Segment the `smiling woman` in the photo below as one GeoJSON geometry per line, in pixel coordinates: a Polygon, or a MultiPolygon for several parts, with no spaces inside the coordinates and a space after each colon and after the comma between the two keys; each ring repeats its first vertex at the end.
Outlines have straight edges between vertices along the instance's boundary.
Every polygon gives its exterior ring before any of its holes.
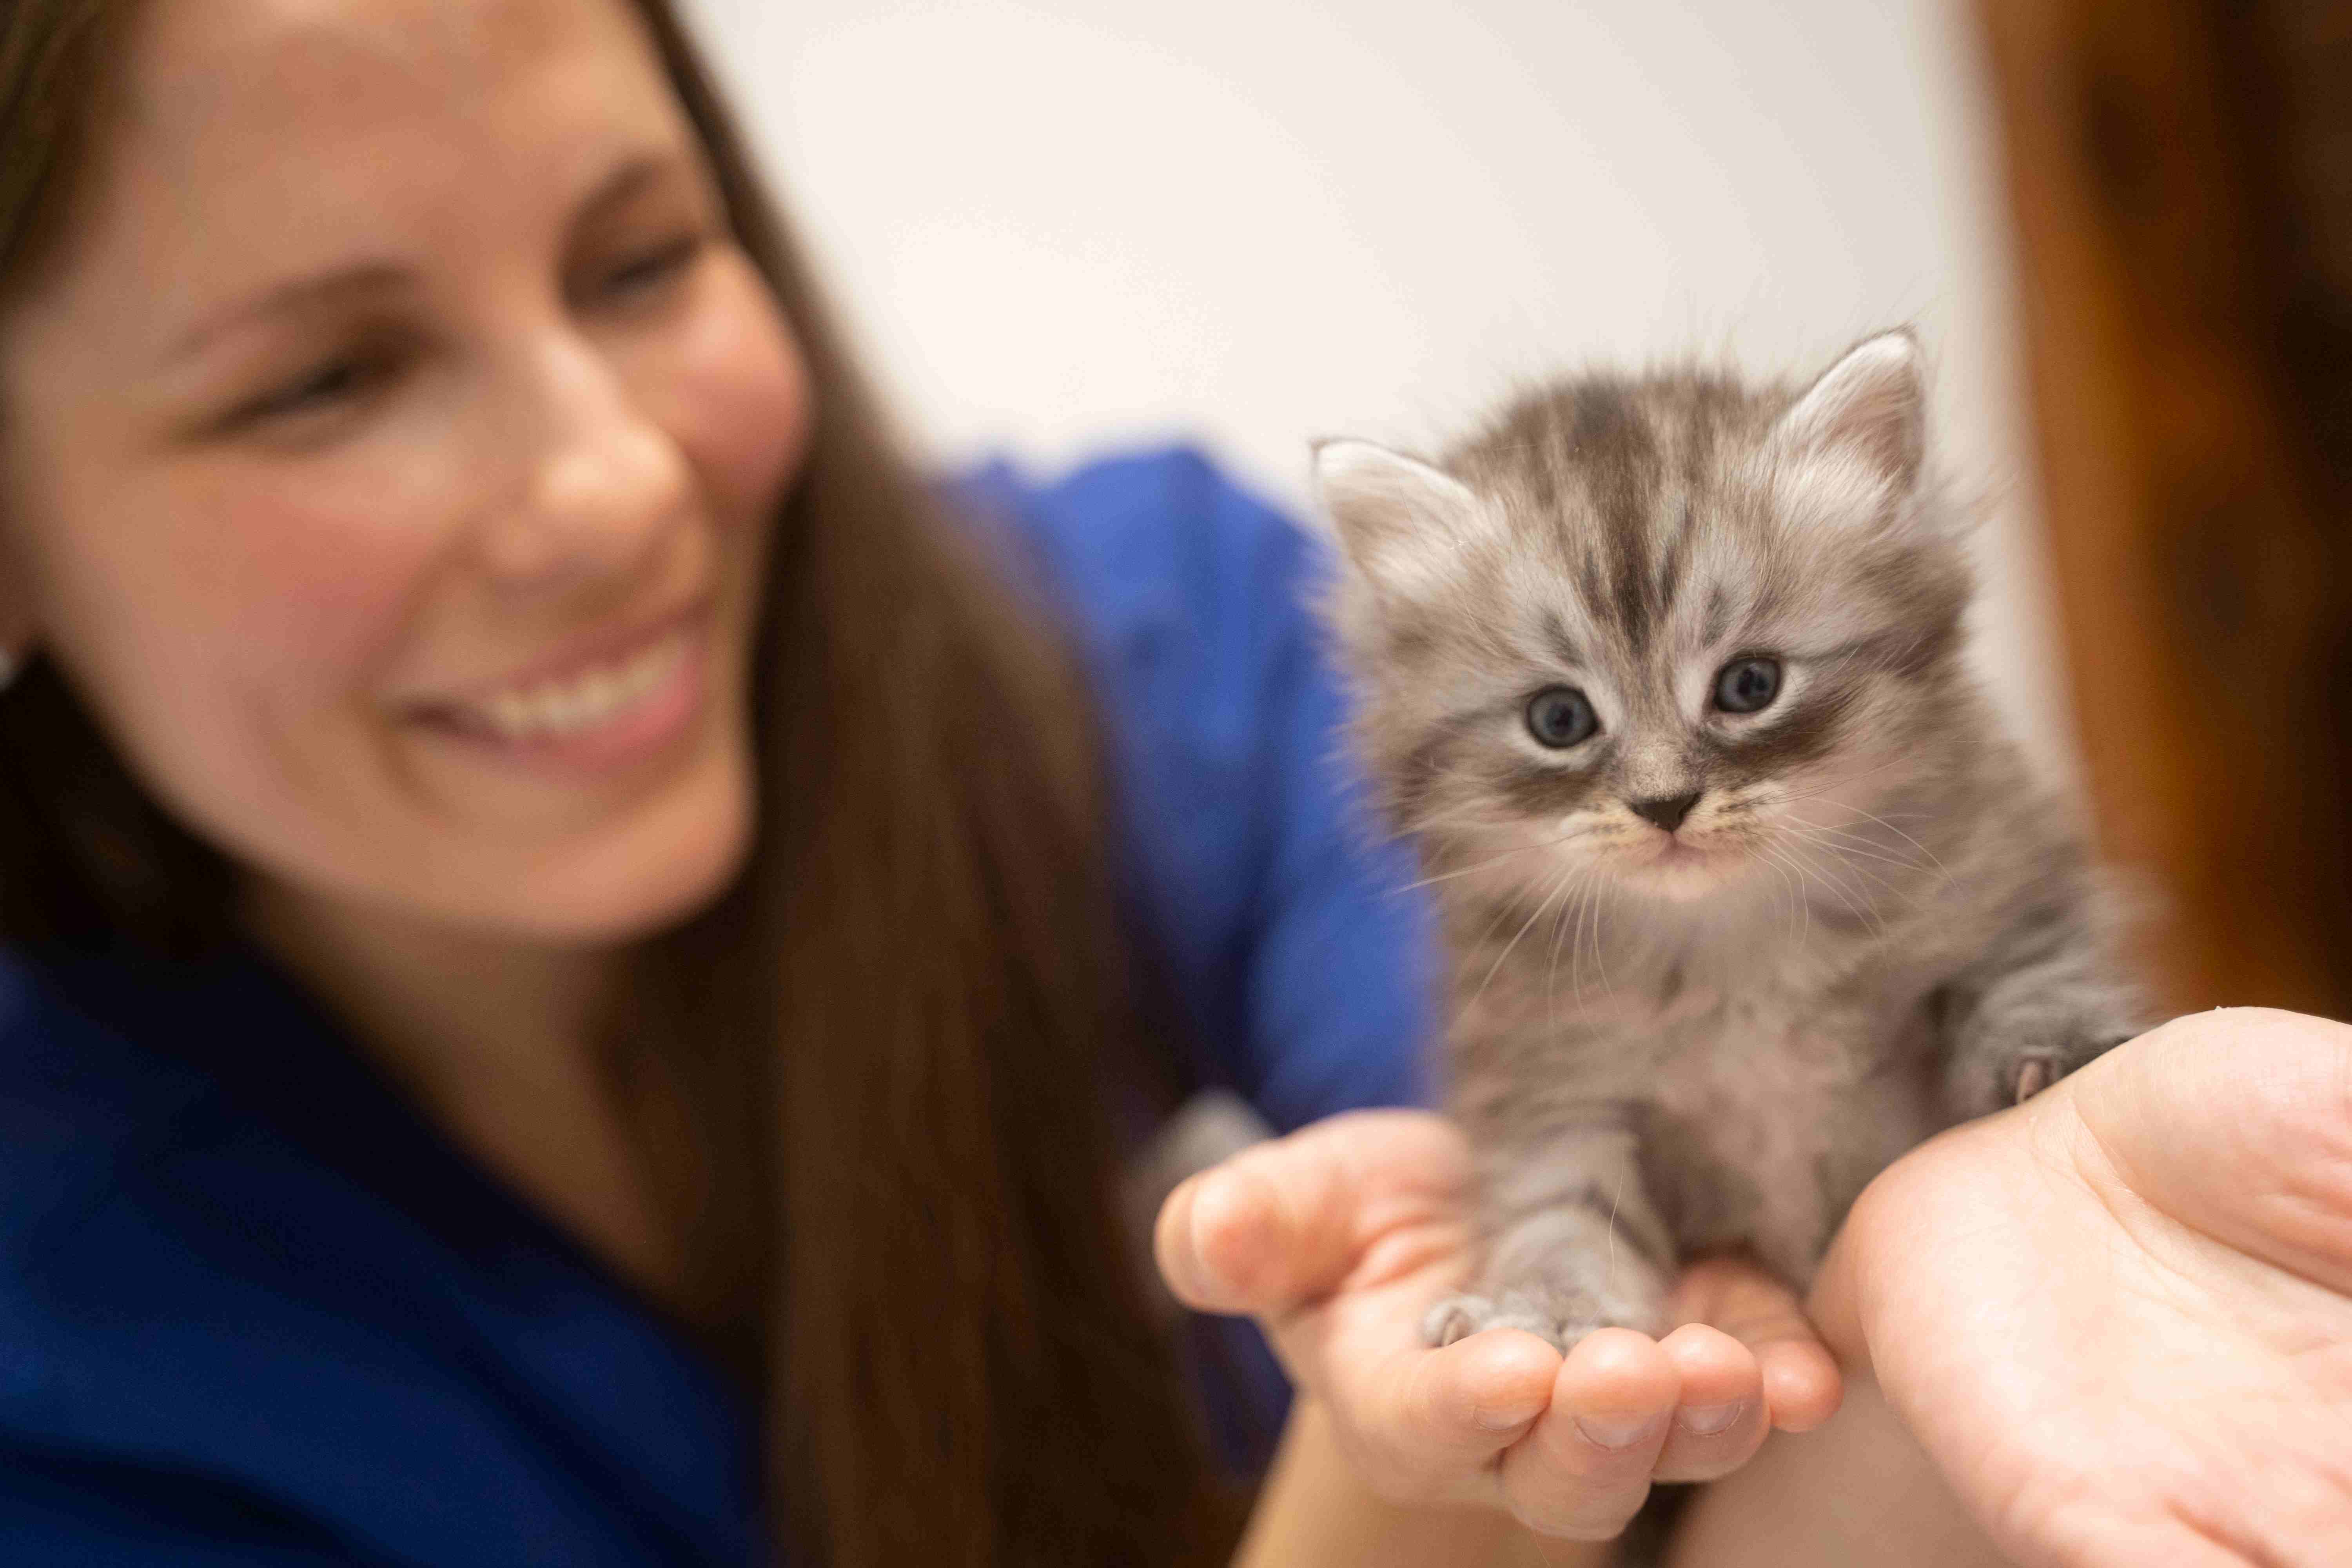
{"type": "Polygon", "coordinates": [[[1137,1280],[1117,1266],[1104,1082],[1131,1037],[1076,672],[890,452],[674,20],[656,0],[25,2],[0,12],[0,396],[5,396],[0,648],[32,660],[0,701],[0,1032],[8,1039],[7,1144],[77,1162],[96,1210],[39,1209],[0,1248],[0,1321],[33,1392],[0,1394],[0,1534],[66,1560],[140,1535],[173,1562],[196,1552],[632,1562],[751,1554],[724,1398],[703,1411],[672,1335],[764,1401],[773,1530],[808,1561],[851,1563],[1096,1562],[1139,1539],[1169,1563],[1222,1554],[1226,1516],[1137,1280]],[[174,1305],[210,1293],[229,1325],[206,1340],[174,1305]],[[144,1134],[89,1108],[177,1104],[144,1134]],[[346,1032],[366,1073],[330,1071],[346,1032]]]}
{"type": "Polygon", "coordinates": [[[687,117],[618,7],[503,8],[479,29],[436,7],[408,16],[162,6],[146,20],[104,178],[10,325],[13,499],[31,585],[75,605],[43,637],[125,745],[145,783],[304,903],[298,924],[347,950],[375,944],[355,904],[576,937],[627,935],[702,897],[741,856],[751,821],[742,685],[778,486],[800,461],[809,423],[807,374],[792,334],[749,256],[731,243],[687,117]],[[648,646],[656,632],[675,633],[667,683],[593,731],[577,727],[579,678],[648,646]]]}

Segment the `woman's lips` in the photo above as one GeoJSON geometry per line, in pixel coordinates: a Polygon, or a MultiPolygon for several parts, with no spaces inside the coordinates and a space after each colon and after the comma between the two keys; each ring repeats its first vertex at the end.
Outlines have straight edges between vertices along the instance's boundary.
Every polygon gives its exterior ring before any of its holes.
{"type": "Polygon", "coordinates": [[[701,706],[707,684],[709,622],[699,618],[655,636],[619,658],[590,665],[571,679],[513,684],[470,701],[433,704],[416,714],[419,723],[489,756],[538,768],[599,771],[626,765],[658,754],[678,741],[701,706]]]}

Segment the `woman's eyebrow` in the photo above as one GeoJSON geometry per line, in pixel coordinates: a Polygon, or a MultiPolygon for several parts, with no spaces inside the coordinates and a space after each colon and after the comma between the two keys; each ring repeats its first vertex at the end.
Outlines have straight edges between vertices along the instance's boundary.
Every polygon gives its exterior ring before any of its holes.
{"type": "MultiPolygon", "coordinates": [[[[248,321],[287,311],[331,303],[348,296],[383,293],[414,282],[414,268],[401,262],[374,259],[356,262],[319,274],[285,280],[207,316],[177,340],[164,359],[174,363],[194,355],[224,332],[248,321]]],[[[683,173],[692,174],[691,162],[674,152],[666,150],[629,156],[605,175],[577,205],[571,226],[575,231],[589,226],[647,191],[683,173]]]]}
{"type": "Polygon", "coordinates": [[[575,230],[588,227],[653,187],[680,174],[692,175],[692,162],[674,151],[642,153],[626,159],[604,176],[578,205],[571,226],[575,230]]]}
{"type": "Polygon", "coordinates": [[[284,280],[208,316],[181,336],[165,356],[167,363],[176,363],[193,356],[223,333],[247,321],[286,311],[329,303],[345,296],[380,294],[412,282],[414,270],[403,263],[370,259],[343,266],[320,274],[284,280]]]}

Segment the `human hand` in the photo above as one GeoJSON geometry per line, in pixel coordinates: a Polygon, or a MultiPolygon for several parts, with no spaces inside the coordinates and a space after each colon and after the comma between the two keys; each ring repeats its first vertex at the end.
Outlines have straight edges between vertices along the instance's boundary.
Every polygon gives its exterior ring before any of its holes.
{"type": "Polygon", "coordinates": [[[1801,1431],[1829,1418],[1840,1398],[1838,1373],[1787,1289],[1751,1267],[1722,1260],[1690,1269],[1675,1298],[1675,1329],[1660,1341],[1622,1329],[1600,1330],[1562,1355],[1532,1333],[1496,1328],[1432,1350],[1418,1331],[1423,1311],[1466,1279],[1471,1263],[1468,1149],[1452,1122],[1423,1111],[1345,1113],[1244,1152],[1178,1186],[1160,1209],[1155,1241],[1161,1273],[1179,1298],[1198,1310],[1257,1317],[1294,1382],[1328,1411],[1336,1439],[1364,1482],[1393,1503],[1489,1503],[1541,1534],[1594,1540],[1620,1532],[1655,1480],[1708,1480],[1745,1464],[1772,1426],[1801,1431]]]}
{"type": "Polygon", "coordinates": [[[1853,1372],[1868,1370],[1958,1495],[2000,1550],[2028,1568],[2153,1563],[2198,1568],[2352,1563],[2352,1028],[2295,1015],[2246,1008],[2186,1016],[2116,1048],[2017,1109],[1945,1133],[1889,1168],[1856,1203],[1812,1295],[1813,1316],[1853,1372]]]}

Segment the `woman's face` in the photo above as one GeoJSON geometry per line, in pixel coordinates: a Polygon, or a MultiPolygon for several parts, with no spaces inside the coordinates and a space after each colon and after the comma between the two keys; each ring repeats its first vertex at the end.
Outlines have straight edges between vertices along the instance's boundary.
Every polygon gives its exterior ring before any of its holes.
{"type": "Polygon", "coordinates": [[[21,624],[89,702],[142,780],[201,833],[282,889],[493,932],[584,942],[637,935],[705,901],[740,864],[753,812],[746,679],[771,519],[804,447],[810,415],[805,371],[772,293],[730,237],[704,156],[635,13],[615,0],[162,0],[144,8],[121,107],[55,264],[0,326],[5,536],[18,564],[0,584],[0,630],[21,624]]]}

